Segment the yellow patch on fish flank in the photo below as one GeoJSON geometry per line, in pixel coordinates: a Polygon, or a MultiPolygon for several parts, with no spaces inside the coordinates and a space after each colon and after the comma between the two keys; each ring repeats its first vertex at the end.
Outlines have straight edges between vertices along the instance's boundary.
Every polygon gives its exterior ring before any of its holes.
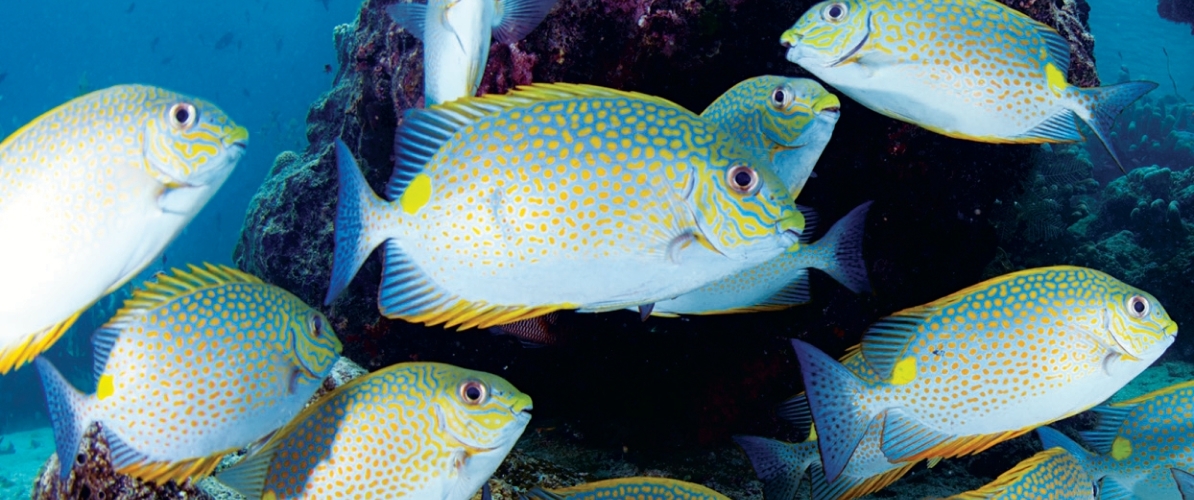
{"type": "Polygon", "coordinates": [[[1133,452],[1131,441],[1121,436],[1117,436],[1112,444],[1111,455],[1116,461],[1121,461],[1131,456],[1133,452]]]}
{"type": "Polygon", "coordinates": [[[111,396],[114,392],[114,383],[112,375],[106,374],[101,376],[98,383],[96,397],[101,401],[111,396]]]}
{"type": "Polygon", "coordinates": [[[433,188],[431,180],[429,176],[425,174],[418,174],[410,183],[400,199],[400,202],[405,212],[409,214],[415,214],[424,206],[428,203],[432,196],[433,192],[433,188]]]}
{"type": "Polygon", "coordinates": [[[917,375],[917,364],[914,356],[908,356],[897,362],[893,370],[891,380],[888,382],[893,385],[904,385],[916,379],[917,375]]]}
{"type": "Polygon", "coordinates": [[[263,494],[262,499],[263,500],[276,500],[277,498],[275,492],[271,490],[272,491],[267,491],[263,494]]]}
{"type": "Polygon", "coordinates": [[[1045,67],[1046,78],[1050,89],[1056,96],[1060,96],[1067,88],[1068,84],[1064,73],[1051,63],[1047,63],[1045,67]]]}

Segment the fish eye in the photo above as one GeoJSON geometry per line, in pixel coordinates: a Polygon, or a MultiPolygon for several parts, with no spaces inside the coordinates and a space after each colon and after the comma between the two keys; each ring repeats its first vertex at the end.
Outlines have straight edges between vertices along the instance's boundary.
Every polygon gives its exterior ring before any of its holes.
{"type": "Polygon", "coordinates": [[[488,395],[487,387],[481,382],[474,380],[469,380],[460,385],[459,391],[459,395],[462,401],[469,405],[478,405],[484,402],[488,395]]]}
{"type": "Polygon", "coordinates": [[[1134,295],[1127,300],[1127,308],[1130,315],[1136,318],[1143,318],[1150,312],[1150,305],[1148,299],[1142,296],[1134,295]]]}
{"type": "Polygon", "coordinates": [[[169,110],[168,115],[171,126],[177,130],[186,131],[193,127],[197,121],[198,115],[197,111],[193,105],[188,103],[176,103],[169,110]]]}
{"type": "Polygon", "coordinates": [[[749,194],[754,192],[759,186],[759,174],[752,168],[745,165],[735,165],[727,171],[727,181],[731,189],[740,194],[749,194]]]}
{"type": "Polygon", "coordinates": [[[835,2],[828,5],[823,9],[822,14],[823,18],[827,21],[836,23],[844,20],[848,13],[848,7],[843,3],[839,2],[835,2]]]}
{"type": "Polygon", "coordinates": [[[322,337],[324,326],[324,321],[321,316],[317,315],[313,315],[311,322],[311,328],[313,335],[317,338],[322,337]]]}
{"type": "Polygon", "coordinates": [[[790,104],[792,97],[784,91],[782,87],[781,88],[777,88],[772,92],[771,99],[774,106],[782,108],[790,104]]]}

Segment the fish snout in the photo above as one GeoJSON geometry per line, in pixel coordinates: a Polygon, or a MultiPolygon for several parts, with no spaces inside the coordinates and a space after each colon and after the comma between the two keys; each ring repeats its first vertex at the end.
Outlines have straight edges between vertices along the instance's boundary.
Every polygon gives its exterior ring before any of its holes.
{"type": "Polygon", "coordinates": [[[803,37],[796,29],[789,29],[782,34],[780,40],[781,45],[786,48],[793,49],[800,43],[803,37]]]}
{"type": "Polygon", "coordinates": [[[826,94],[814,102],[812,108],[815,113],[819,116],[824,116],[836,119],[840,114],[840,109],[841,105],[840,100],[835,94],[826,94]]]}
{"type": "Polygon", "coordinates": [[[242,150],[247,148],[249,140],[249,130],[242,126],[237,126],[221,139],[222,145],[227,149],[238,148],[242,150]]]}

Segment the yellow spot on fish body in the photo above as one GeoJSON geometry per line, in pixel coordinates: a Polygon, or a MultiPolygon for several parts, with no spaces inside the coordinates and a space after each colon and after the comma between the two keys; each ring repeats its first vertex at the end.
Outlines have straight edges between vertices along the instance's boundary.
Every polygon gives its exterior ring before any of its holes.
{"type": "Polygon", "coordinates": [[[272,491],[267,491],[262,495],[262,500],[276,500],[276,494],[272,491]]]}
{"type": "Polygon", "coordinates": [[[1132,455],[1132,446],[1131,441],[1121,436],[1117,436],[1112,444],[1111,456],[1118,461],[1122,461],[1132,455]]]}
{"type": "Polygon", "coordinates": [[[1045,67],[1046,78],[1050,89],[1055,95],[1060,96],[1062,92],[1064,92],[1068,86],[1064,73],[1051,63],[1047,63],[1045,67]]]}
{"type": "Polygon", "coordinates": [[[889,383],[893,385],[904,385],[916,379],[917,375],[917,366],[915,356],[908,356],[897,362],[893,370],[889,383]]]}
{"type": "Polygon", "coordinates": [[[111,396],[114,391],[114,384],[112,375],[106,374],[101,376],[98,383],[96,397],[101,401],[111,396]]]}
{"type": "Polygon", "coordinates": [[[807,440],[805,441],[813,441],[817,439],[817,434],[815,426],[815,424],[810,424],[809,435],[807,440]]]}
{"type": "Polygon", "coordinates": [[[425,174],[418,174],[410,183],[402,195],[400,201],[404,211],[409,214],[416,214],[421,208],[427,204],[431,197],[433,189],[430,177],[425,174]]]}

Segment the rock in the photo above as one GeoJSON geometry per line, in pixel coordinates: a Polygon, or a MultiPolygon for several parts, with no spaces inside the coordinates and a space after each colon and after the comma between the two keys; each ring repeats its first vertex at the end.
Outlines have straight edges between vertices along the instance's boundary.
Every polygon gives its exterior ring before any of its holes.
{"type": "MultiPolygon", "coordinates": [[[[43,466],[33,492],[33,500],[77,499],[82,500],[102,499],[107,500],[150,500],[172,498],[208,500],[237,499],[241,497],[212,479],[208,478],[195,482],[187,481],[180,485],[173,482],[158,486],[114,472],[110,460],[109,446],[102,432],[102,423],[92,423],[85,433],[79,449],[83,450],[76,457],[70,476],[65,482],[60,479],[59,459],[56,453],[43,466]]],[[[311,401],[316,401],[325,393],[365,373],[364,369],[345,358],[340,358],[334,366],[332,372],[311,401]]],[[[216,470],[223,470],[243,457],[243,450],[224,459],[216,470]]]]}
{"type": "Polygon", "coordinates": [[[1192,28],[1192,34],[1194,34],[1194,0],[1158,0],[1157,9],[1158,14],[1163,18],[1174,22],[1190,24],[1192,28]]]}

